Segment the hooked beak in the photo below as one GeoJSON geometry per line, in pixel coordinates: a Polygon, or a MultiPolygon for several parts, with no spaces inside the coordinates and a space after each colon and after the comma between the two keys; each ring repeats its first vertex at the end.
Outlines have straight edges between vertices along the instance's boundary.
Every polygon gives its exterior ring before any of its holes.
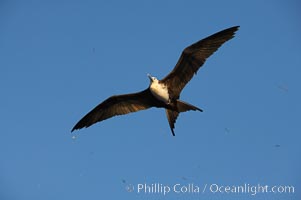
{"type": "Polygon", "coordinates": [[[153,77],[149,74],[146,75],[149,77],[149,78],[151,82],[153,81],[153,77]]]}

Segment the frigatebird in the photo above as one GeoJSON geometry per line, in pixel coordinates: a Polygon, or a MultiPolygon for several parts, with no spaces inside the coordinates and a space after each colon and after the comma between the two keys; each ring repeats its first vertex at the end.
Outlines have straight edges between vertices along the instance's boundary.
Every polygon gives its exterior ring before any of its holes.
{"type": "Polygon", "coordinates": [[[166,113],[170,128],[173,136],[175,136],[174,130],[175,126],[174,125],[179,114],[179,113],[192,110],[195,111],[202,111],[202,109],[180,100],[180,93],[188,82],[192,79],[193,75],[197,73],[198,69],[205,63],[206,59],[210,56],[224,43],[234,37],[236,31],[238,30],[239,26],[235,26],[216,33],[191,45],[184,49],[174,69],[164,78],[160,80],[148,74],[150,80],[150,84],[148,88],[140,92],[129,94],[119,95],[115,95],[108,98],[93,109],[80,120],[73,128],[71,132],[77,129],[86,128],[96,123],[118,115],[122,115],[147,109],[152,107],[165,108],[166,113]]]}

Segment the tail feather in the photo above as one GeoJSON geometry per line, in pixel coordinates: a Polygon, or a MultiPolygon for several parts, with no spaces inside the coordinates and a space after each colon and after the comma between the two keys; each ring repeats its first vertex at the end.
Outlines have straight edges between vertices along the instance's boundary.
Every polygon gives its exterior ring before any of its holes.
{"type": "Polygon", "coordinates": [[[166,113],[170,128],[173,136],[175,136],[174,130],[175,126],[176,120],[180,112],[185,112],[190,110],[194,110],[194,111],[198,110],[198,111],[202,112],[203,110],[199,108],[185,102],[178,100],[177,101],[177,110],[166,109],[166,113]]]}
{"type": "Polygon", "coordinates": [[[165,108],[167,117],[169,124],[170,128],[173,136],[175,136],[174,130],[175,126],[174,125],[179,114],[179,112],[173,110],[167,109],[166,110],[165,108]]]}
{"type": "Polygon", "coordinates": [[[195,110],[193,111],[199,110],[197,111],[203,112],[203,110],[190,104],[180,100],[177,100],[177,108],[179,112],[185,112],[191,110],[195,110]]]}

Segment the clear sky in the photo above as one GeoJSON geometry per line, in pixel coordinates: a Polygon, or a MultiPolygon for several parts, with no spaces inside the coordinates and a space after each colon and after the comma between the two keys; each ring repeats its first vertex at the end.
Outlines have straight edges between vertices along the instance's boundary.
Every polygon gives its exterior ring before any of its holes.
{"type": "Polygon", "coordinates": [[[99,199],[206,199],[300,199],[301,179],[301,127],[301,92],[300,1],[214,1],[210,0],[198,1],[96,1],[16,1],[1,0],[0,5],[0,69],[1,107],[0,118],[1,124],[0,137],[0,199],[8,200],[99,199]],[[176,123],[176,136],[172,138],[164,110],[152,109],[110,119],[89,128],[69,133],[75,123],[96,105],[111,95],[140,91],[149,86],[148,72],[160,79],[172,70],[182,50],[187,46],[218,31],[236,25],[241,26],[235,38],[225,44],[209,59],[183,91],[181,99],[202,108],[204,112],[189,112],[181,114],[176,123]],[[294,186],[296,192],[262,192],[254,195],[250,192],[241,193],[225,192],[226,185],[232,188],[246,184],[251,187],[261,185],[283,187],[294,186]],[[144,184],[150,187],[155,184],[172,190],[167,194],[138,190],[144,184]],[[175,184],[186,187],[192,184],[200,189],[199,193],[173,191],[175,184]],[[218,185],[221,192],[213,192],[218,185]]]}

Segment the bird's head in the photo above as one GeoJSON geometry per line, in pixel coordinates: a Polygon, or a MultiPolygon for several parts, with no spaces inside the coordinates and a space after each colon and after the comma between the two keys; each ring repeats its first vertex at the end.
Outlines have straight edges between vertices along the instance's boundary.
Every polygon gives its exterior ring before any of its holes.
{"type": "Polygon", "coordinates": [[[157,78],[152,76],[149,74],[146,75],[149,77],[151,83],[155,81],[159,81],[158,80],[157,78]]]}

